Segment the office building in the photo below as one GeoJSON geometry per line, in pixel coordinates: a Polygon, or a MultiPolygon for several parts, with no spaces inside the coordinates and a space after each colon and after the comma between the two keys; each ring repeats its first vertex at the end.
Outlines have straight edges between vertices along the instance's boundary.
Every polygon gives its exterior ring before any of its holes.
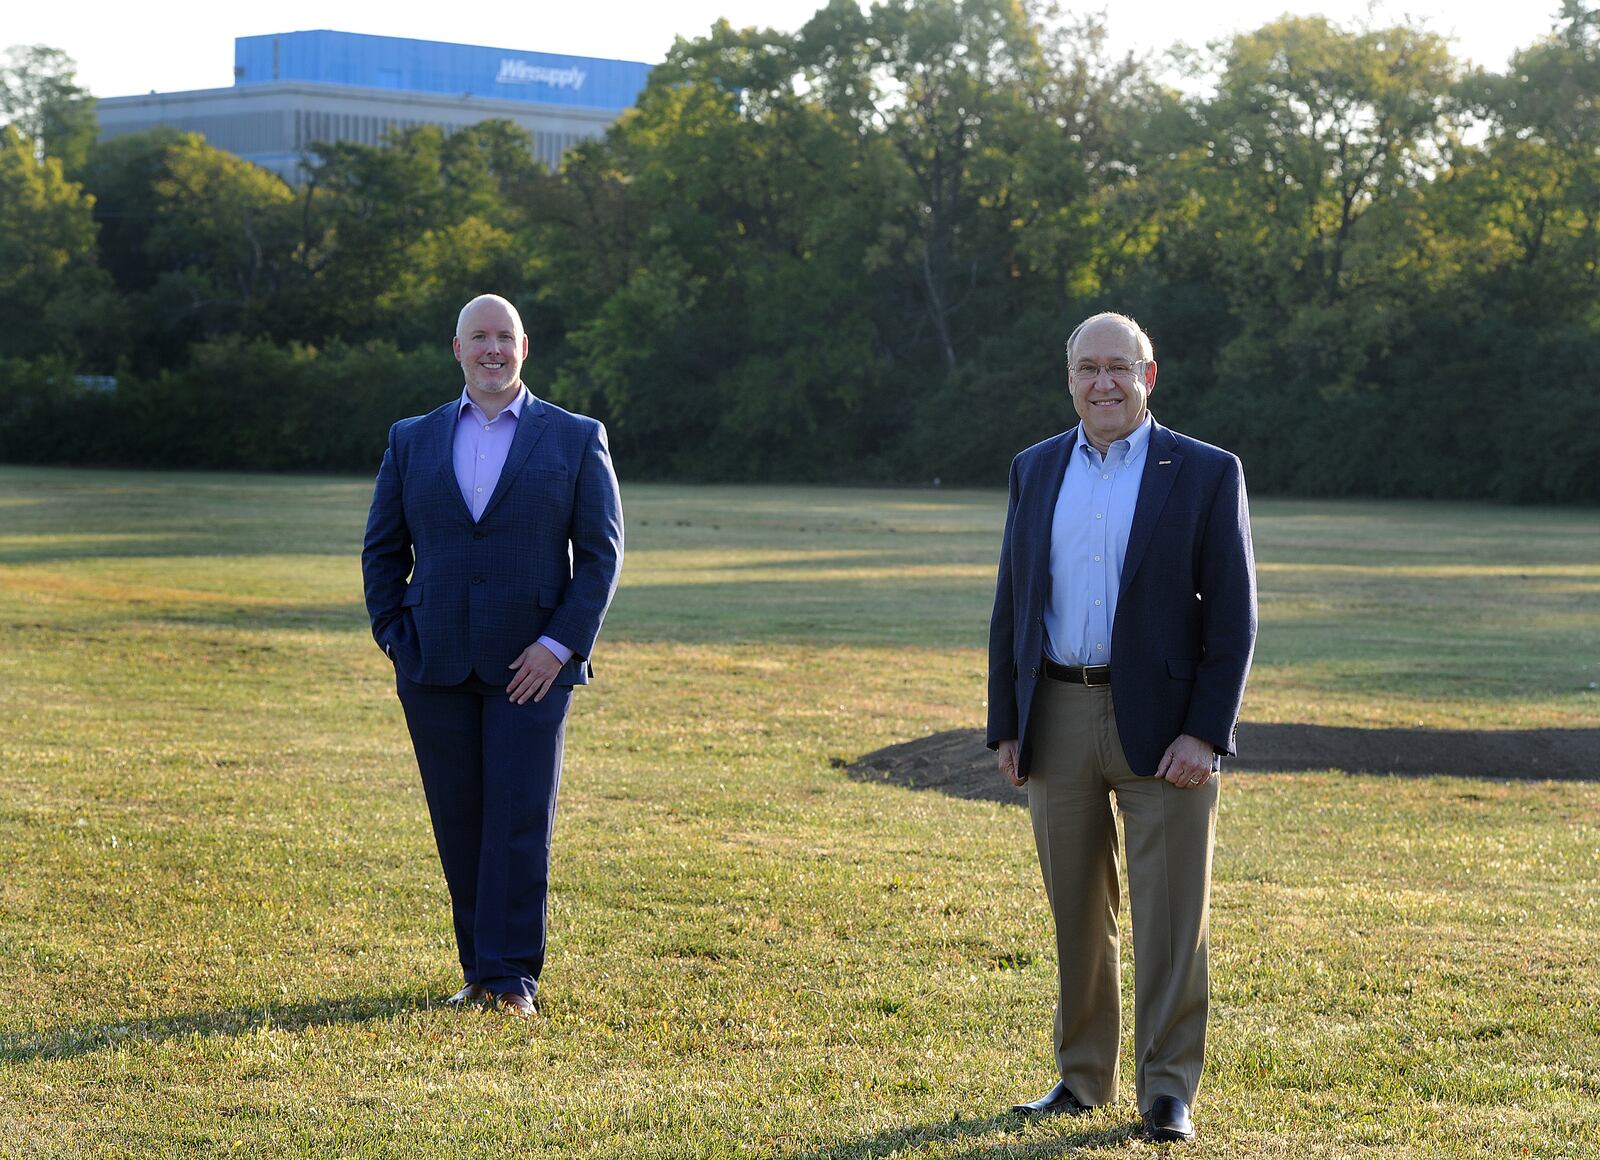
{"type": "Polygon", "coordinates": [[[242,37],[235,41],[234,85],[228,88],[104,98],[97,101],[102,139],[164,126],[202,134],[211,145],[234,153],[294,181],[302,176],[301,164],[319,142],[381,143],[388,131],[433,124],[450,132],[489,119],[507,119],[531,132],[535,156],[553,169],[566,149],[583,139],[598,136],[635,101],[644,87],[651,66],[641,63],[320,30],[242,37]]]}

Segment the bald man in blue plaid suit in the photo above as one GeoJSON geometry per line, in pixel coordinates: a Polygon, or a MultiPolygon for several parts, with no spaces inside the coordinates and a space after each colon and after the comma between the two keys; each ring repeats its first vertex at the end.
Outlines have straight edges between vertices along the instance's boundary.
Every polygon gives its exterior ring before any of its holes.
{"type": "Polygon", "coordinates": [[[392,426],[370,509],[362,556],[366,602],[374,638],[393,663],[448,887],[465,985],[447,1002],[486,1005],[514,1015],[533,1016],[545,954],[550,848],[571,689],[591,678],[590,656],[617,584],[623,552],[622,506],[602,424],[533,397],[519,377],[530,344],[514,306],[499,296],[483,295],[463,307],[452,346],[466,381],[461,396],[428,414],[403,420],[392,426]]]}

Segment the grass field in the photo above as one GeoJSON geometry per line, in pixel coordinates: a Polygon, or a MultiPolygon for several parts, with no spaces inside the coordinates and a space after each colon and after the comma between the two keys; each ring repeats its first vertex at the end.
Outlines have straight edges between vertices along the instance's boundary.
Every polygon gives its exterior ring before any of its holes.
{"type": "MultiPolygon", "coordinates": [[[[0,1155],[1015,1157],[1156,1155],[1136,1139],[1130,1068],[1122,1102],[1079,1120],[1026,1125],[1002,1110],[1047,1088],[1053,977],[1047,917],[1024,810],[853,780],[838,766],[885,744],[982,723],[982,651],[1004,496],[994,493],[627,486],[630,556],[596,664],[599,682],[576,697],[557,832],[544,1017],[533,1027],[437,1006],[458,984],[443,885],[388,667],[365,631],[357,556],[368,481],[0,468],[0,1155]]],[[[1333,773],[1225,774],[1213,914],[1214,1005],[1195,1156],[1585,1157],[1600,1154],[1600,784],[1352,777],[1333,773]]],[[[1595,728],[1600,709],[1600,519],[1594,511],[1257,501],[1263,628],[1247,714],[1252,720],[1461,728],[1595,728]]]]}

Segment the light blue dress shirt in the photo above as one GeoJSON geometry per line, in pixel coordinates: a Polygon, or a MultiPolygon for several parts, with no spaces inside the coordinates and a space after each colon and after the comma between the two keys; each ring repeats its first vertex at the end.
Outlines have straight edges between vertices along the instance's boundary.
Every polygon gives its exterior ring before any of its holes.
{"type": "Polygon", "coordinates": [[[1050,551],[1050,594],[1044,610],[1047,655],[1059,664],[1096,665],[1111,663],[1113,625],[1124,557],[1138,497],[1152,426],[1149,415],[1128,437],[1113,442],[1104,457],[1086,438],[1080,425],[1054,509],[1050,551]]]}
{"type": "MultiPolygon", "coordinates": [[[[453,464],[458,484],[475,523],[480,519],[497,484],[512,445],[521,413],[531,396],[526,387],[521,385],[515,398],[491,420],[463,387],[453,445],[453,464]]],[[[538,642],[545,645],[564,666],[571,658],[572,650],[551,637],[541,636],[538,642]]]]}

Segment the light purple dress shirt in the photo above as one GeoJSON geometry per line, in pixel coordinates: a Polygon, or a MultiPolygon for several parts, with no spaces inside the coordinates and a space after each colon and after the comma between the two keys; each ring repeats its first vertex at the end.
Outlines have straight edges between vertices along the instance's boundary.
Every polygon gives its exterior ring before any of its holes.
{"type": "MultiPolygon", "coordinates": [[[[491,420],[463,387],[453,445],[453,462],[456,479],[475,523],[480,519],[497,484],[513,441],[521,414],[531,397],[526,387],[522,386],[514,400],[491,420]]],[[[538,642],[550,650],[563,666],[572,658],[572,650],[550,637],[541,635],[538,642]]]]}
{"type": "Polygon", "coordinates": [[[1146,459],[1152,420],[1148,417],[1127,437],[1111,443],[1104,457],[1085,437],[1080,425],[1054,509],[1050,551],[1050,594],[1044,610],[1047,655],[1059,663],[1085,665],[1110,664],[1114,621],[1123,563],[1146,459]]]}

